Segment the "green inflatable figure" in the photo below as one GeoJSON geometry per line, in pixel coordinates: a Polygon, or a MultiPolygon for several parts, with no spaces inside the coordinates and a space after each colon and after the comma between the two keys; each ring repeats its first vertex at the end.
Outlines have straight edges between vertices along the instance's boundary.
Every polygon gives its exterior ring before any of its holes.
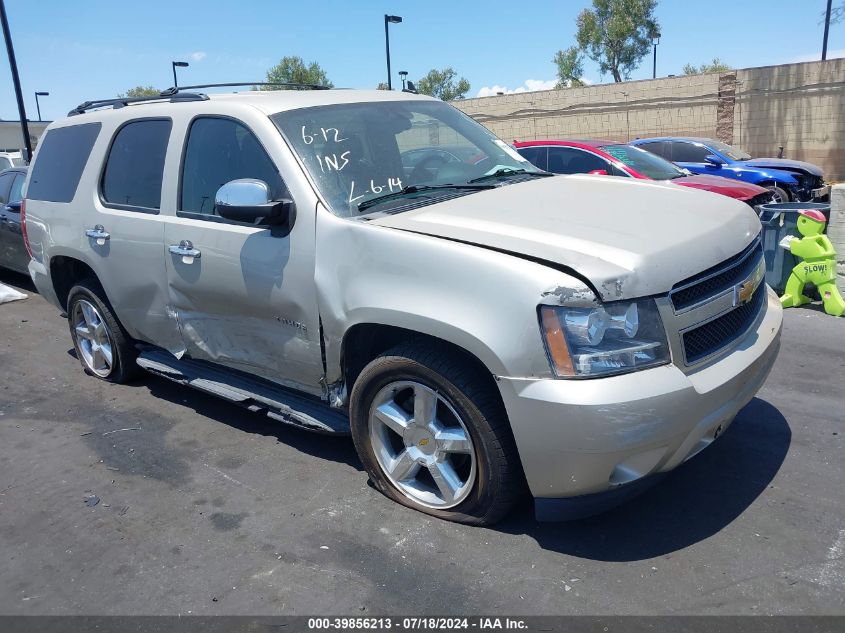
{"type": "Polygon", "coordinates": [[[803,237],[787,236],[780,242],[780,246],[804,261],[794,267],[788,280],[784,294],[780,300],[783,307],[795,307],[811,302],[809,298],[803,295],[803,290],[806,283],[814,284],[823,300],[824,308],[827,313],[834,316],[842,316],[845,312],[845,303],[835,284],[836,270],[835,250],[829,238],[822,233],[826,223],[824,215],[820,210],[800,210],[796,226],[803,237]]]}

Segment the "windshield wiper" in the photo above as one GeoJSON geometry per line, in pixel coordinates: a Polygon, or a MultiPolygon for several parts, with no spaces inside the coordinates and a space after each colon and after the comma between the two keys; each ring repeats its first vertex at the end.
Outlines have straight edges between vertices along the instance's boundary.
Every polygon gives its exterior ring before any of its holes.
{"type": "Polygon", "coordinates": [[[495,188],[493,185],[453,184],[430,185],[409,185],[400,190],[363,201],[357,205],[358,212],[361,212],[369,208],[390,200],[403,197],[407,195],[416,193],[448,189],[481,190],[495,188]]]}
{"type": "Polygon", "coordinates": [[[531,171],[524,169],[506,168],[499,169],[494,172],[468,181],[470,183],[482,182],[488,180],[517,175],[525,174],[540,177],[554,176],[555,174],[543,171],[531,171]]]}

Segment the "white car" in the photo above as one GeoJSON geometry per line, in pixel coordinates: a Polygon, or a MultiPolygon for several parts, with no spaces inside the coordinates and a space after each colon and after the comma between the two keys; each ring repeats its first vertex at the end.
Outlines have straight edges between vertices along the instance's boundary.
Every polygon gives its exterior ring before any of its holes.
{"type": "Polygon", "coordinates": [[[24,166],[25,164],[21,152],[0,152],[0,171],[10,168],[24,166]]]}
{"type": "Polygon", "coordinates": [[[549,174],[536,168],[480,124],[440,100],[392,91],[291,90],[212,95],[171,91],[160,97],[89,102],[47,127],[26,182],[24,211],[32,277],[40,293],[68,316],[71,335],[83,368],[94,377],[120,383],[139,367],[243,405],[274,420],[323,433],[350,433],[374,486],[393,500],[434,516],[475,524],[494,523],[521,495],[532,494],[538,518],[573,517],[616,502],[695,455],[720,435],[765,381],[778,352],[782,315],[778,298],[765,285],[759,221],[750,206],[725,197],[652,182],[549,174]],[[446,146],[458,160],[402,163],[403,153],[446,146]]]}

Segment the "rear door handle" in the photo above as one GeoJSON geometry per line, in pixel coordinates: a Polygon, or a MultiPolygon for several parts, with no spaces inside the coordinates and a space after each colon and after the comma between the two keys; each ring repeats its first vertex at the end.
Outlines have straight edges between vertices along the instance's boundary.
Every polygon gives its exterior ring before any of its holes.
{"type": "MultiPolygon", "coordinates": [[[[183,261],[187,258],[195,259],[201,257],[201,251],[194,248],[192,242],[189,240],[183,240],[177,245],[169,245],[169,253],[183,257],[183,261]]],[[[184,263],[190,263],[189,261],[184,263]]]]}
{"type": "Polygon", "coordinates": [[[104,230],[103,225],[97,224],[93,229],[89,229],[85,231],[85,235],[90,238],[95,239],[98,245],[104,245],[106,241],[110,239],[110,234],[104,230]]]}

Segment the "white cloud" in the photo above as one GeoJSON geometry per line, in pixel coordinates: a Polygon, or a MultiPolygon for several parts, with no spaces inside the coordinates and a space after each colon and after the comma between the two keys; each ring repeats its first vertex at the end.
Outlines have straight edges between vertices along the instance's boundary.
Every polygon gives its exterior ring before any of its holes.
{"type": "Polygon", "coordinates": [[[524,84],[514,89],[510,89],[504,86],[497,85],[481,87],[476,96],[479,97],[493,96],[501,92],[505,94],[515,94],[545,90],[553,90],[557,83],[556,79],[548,80],[527,79],[524,84]]]}
{"type": "Polygon", "coordinates": [[[194,62],[198,62],[203,60],[207,55],[207,53],[203,51],[197,51],[189,54],[189,56],[194,62]]]}
{"type": "MultiPolygon", "coordinates": [[[[815,61],[820,61],[821,57],[821,51],[797,56],[787,61],[786,63],[795,63],[815,61]]],[[[827,59],[841,58],[845,57],[845,49],[837,49],[833,50],[828,50],[827,59]]]]}

